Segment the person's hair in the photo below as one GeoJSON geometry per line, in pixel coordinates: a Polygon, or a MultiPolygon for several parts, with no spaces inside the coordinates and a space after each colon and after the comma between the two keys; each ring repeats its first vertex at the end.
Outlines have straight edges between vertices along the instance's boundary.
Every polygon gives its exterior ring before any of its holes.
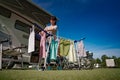
{"type": "Polygon", "coordinates": [[[55,22],[55,26],[57,22],[57,18],[55,16],[51,16],[50,19],[50,20],[54,20],[55,22]]]}
{"type": "Polygon", "coordinates": [[[57,21],[57,18],[55,16],[52,16],[51,15],[50,20],[54,20],[57,21]]]}

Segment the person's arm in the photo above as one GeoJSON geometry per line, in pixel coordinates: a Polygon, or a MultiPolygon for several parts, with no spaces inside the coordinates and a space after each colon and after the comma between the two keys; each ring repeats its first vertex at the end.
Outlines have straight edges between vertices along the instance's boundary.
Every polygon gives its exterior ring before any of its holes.
{"type": "Polygon", "coordinates": [[[57,29],[57,26],[52,27],[54,26],[45,28],[45,31],[53,31],[57,29]]]}

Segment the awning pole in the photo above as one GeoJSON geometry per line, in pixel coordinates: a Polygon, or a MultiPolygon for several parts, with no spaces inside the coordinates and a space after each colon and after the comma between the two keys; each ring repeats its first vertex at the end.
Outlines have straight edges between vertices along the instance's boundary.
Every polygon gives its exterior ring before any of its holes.
{"type": "Polygon", "coordinates": [[[0,43],[0,70],[2,70],[2,43],[0,43]]]}

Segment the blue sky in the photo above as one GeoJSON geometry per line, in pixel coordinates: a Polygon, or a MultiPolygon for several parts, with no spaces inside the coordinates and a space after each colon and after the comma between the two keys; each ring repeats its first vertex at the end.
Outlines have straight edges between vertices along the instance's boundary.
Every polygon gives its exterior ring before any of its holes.
{"type": "Polygon", "coordinates": [[[86,39],[84,41],[85,46],[86,50],[90,50],[89,51],[94,53],[94,57],[101,57],[101,55],[105,54],[109,56],[116,55],[114,56],[120,57],[120,1],[118,0],[32,0],[33,2],[44,9],[48,12],[54,15],[59,19],[58,23],[59,29],[59,35],[63,37],[74,40],[78,40],[84,37],[86,37],[86,39]]]}

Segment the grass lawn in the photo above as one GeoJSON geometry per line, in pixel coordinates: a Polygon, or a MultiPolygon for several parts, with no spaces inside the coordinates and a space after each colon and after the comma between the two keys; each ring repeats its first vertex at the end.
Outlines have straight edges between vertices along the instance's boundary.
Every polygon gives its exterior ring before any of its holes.
{"type": "Polygon", "coordinates": [[[56,70],[43,71],[31,70],[4,70],[0,71],[0,80],[120,80],[120,68],[107,68],[105,69],[101,69],[85,70],[58,70],[60,71],[56,70]]]}

